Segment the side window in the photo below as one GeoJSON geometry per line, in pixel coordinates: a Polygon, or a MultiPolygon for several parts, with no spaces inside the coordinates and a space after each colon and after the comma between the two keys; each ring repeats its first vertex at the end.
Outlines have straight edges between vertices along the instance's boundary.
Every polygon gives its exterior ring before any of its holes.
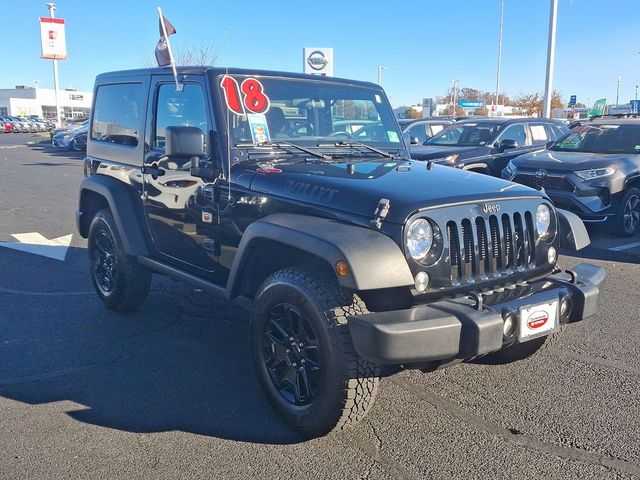
{"type": "Polygon", "coordinates": [[[507,127],[502,133],[499,138],[500,141],[506,139],[511,140],[515,140],[519,146],[517,147],[530,146],[531,144],[527,137],[524,124],[514,124],[507,127]]]}
{"type": "Polygon", "coordinates": [[[427,138],[425,127],[425,123],[419,123],[410,127],[407,131],[411,138],[417,138],[420,144],[426,142],[427,138]]]}
{"type": "Polygon", "coordinates": [[[142,112],[143,89],[141,84],[127,84],[105,85],[98,87],[96,97],[91,133],[91,138],[98,141],[134,147],[138,145],[140,134],[139,130],[142,112]]]}
{"type": "MultiPolygon", "coordinates": [[[[546,130],[551,126],[542,124],[529,124],[531,135],[532,145],[544,145],[549,139],[549,132],[546,130]]],[[[551,133],[553,137],[553,132],[551,132],[551,133]]]]}
{"type": "Polygon", "coordinates": [[[428,124],[428,129],[430,129],[430,136],[436,135],[438,133],[444,129],[445,125],[443,124],[430,124],[429,126],[428,124]]]}
{"type": "Polygon", "coordinates": [[[202,88],[200,84],[188,83],[184,85],[183,91],[177,92],[174,83],[168,83],[159,85],[157,96],[155,132],[153,142],[153,146],[159,148],[165,148],[165,129],[169,126],[192,126],[200,128],[206,136],[208,130],[208,126],[206,110],[206,102],[202,88]]]}

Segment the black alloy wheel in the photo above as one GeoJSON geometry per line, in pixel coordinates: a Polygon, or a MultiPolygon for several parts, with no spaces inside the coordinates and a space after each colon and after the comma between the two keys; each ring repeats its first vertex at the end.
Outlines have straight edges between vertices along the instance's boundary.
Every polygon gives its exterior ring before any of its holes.
{"type": "Polygon", "coordinates": [[[620,236],[627,237],[635,235],[640,229],[640,190],[632,186],[625,194],[621,200],[617,215],[614,219],[617,232],[620,236]]]}
{"type": "Polygon", "coordinates": [[[636,232],[640,223],[640,197],[636,195],[631,195],[627,200],[624,207],[623,214],[624,228],[625,232],[632,234],[636,232]]]}
{"type": "Polygon", "coordinates": [[[265,366],[275,387],[283,398],[290,403],[297,406],[302,406],[310,404],[317,394],[321,384],[321,365],[322,361],[320,347],[317,336],[311,324],[302,312],[292,304],[283,303],[274,306],[271,310],[269,320],[265,326],[263,337],[265,366]]]}
{"type": "Polygon", "coordinates": [[[107,295],[113,292],[116,285],[117,271],[117,259],[114,241],[107,230],[99,230],[93,240],[93,249],[92,247],[93,262],[92,271],[96,284],[103,294],[107,295]]]}

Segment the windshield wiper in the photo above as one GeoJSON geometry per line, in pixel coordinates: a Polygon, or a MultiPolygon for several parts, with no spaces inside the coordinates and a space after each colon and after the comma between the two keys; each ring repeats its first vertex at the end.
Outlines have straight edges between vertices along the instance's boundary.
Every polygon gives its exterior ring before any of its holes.
{"type": "Polygon", "coordinates": [[[323,153],[314,151],[306,148],[299,145],[287,142],[265,142],[256,144],[252,143],[239,143],[234,146],[238,148],[263,147],[273,147],[278,148],[284,150],[288,147],[294,148],[298,150],[318,158],[325,160],[332,160],[332,157],[330,155],[323,153]]]}
{"type": "Polygon", "coordinates": [[[322,147],[343,147],[358,148],[356,147],[364,148],[380,155],[387,158],[394,159],[396,158],[396,156],[388,152],[370,146],[363,143],[357,142],[347,142],[341,141],[334,144],[321,144],[317,146],[322,147]]]}

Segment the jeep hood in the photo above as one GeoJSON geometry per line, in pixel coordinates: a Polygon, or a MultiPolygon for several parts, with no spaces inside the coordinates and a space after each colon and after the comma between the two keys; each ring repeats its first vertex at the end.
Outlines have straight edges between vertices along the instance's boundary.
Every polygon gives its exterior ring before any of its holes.
{"type": "Polygon", "coordinates": [[[447,156],[453,154],[457,154],[461,156],[469,156],[486,153],[487,147],[481,146],[471,146],[463,147],[454,145],[450,146],[438,145],[418,145],[410,148],[411,158],[419,160],[442,159],[447,156]]]}
{"type": "Polygon", "coordinates": [[[513,164],[520,169],[544,169],[550,171],[556,171],[571,172],[588,169],[599,168],[603,168],[611,165],[629,162],[636,155],[630,154],[608,154],[581,152],[565,152],[549,150],[545,150],[523,155],[512,160],[513,164]]]}
{"type": "Polygon", "coordinates": [[[340,211],[372,218],[380,199],[387,198],[390,202],[390,209],[385,221],[402,223],[414,212],[422,208],[460,202],[484,201],[523,197],[542,197],[541,193],[531,188],[489,176],[435,164],[430,171],[423,162],[404,162],[398,166],[397,162],[371,162],[354,163],[354,173],[347,172],[346,164],[300,164],[278,167],[274,173],[255,173],[251,181],[251,190],[298,203],[313,205],[326,210],[340,211]]]}

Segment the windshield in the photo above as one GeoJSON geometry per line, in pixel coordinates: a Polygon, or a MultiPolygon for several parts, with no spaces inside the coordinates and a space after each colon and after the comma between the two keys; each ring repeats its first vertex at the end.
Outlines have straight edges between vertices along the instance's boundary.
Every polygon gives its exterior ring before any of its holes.
{"type": "Polygon", "coordinates": [[[464,123],[452,125],[446,128],[427,140],[426,145],[467,146],[484,146],[493,138],[500,126],[496,124],[464,123]]]}
{"type": "Polygon", "coordinates": [[[258,78],[237,75],[229,76],[218,77],[217,84],[220,90],[221,100],[228,110],[229,125],[232,145],[285,142],[311,147],[341,142],[356,141],[380,148],[398,149],[405,148],[395,118],[387,100],[378,89],[341,84],[327,81],[262,77],[258,78]]]}
{"type": "Polygon", "coordinates": [[[633,154],[640,153],[640,124],[634,125],[627,124],[623,125],[607,124],[599,125],[587,125],[574,128],[574,129],[556,143],[550,150],[559,151],[585,152],[592,153],[624,153],[633,154]]]}

